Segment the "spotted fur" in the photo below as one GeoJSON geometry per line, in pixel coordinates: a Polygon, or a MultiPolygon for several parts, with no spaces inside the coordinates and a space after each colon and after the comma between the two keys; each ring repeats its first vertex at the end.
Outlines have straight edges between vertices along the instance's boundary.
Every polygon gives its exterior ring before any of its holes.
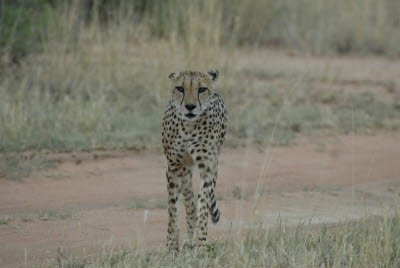
{"type": "Polygon", "coordinates": [[[177,203],[182,191],[185,201],[187,228],[187,240],[189,244],[200,245],[205,243],[207,234],[208,214],[210,212],[212,223],[218,223],[220,215],[216,202],[215,193],[220,148],[223,143],[226,132],[227,114],[223,100],[214,88],[214,84],[218,77],[218,71],[213,69],[206,73],[189,71],[173,73],[168,77],[172,80],[171,95],[163,119],[163,125],[162,142],[167,160],[168,168],[166,173],[167,181],[169,208],[168,206],[169,217],[167,243],[167,248],[179,250],[179,242],[178,210],[177,203]],[[192,173],[194,165],[198,167],[200,173],[201,181],[196,206],[192,184],[192,173]]]}

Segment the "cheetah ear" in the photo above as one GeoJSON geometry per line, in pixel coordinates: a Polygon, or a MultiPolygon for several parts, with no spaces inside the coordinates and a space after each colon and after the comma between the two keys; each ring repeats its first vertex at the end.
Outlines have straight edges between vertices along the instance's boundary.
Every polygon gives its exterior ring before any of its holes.
{"type": "Polygon", "coordinates": [[[177,76],[178,78],[179,72],[178,73],[174,72],[175,73],[172,73],[167,77],[172,80],[176,78],[177,76]]]}
{"type": "Polygon", "coordinates": [[[208,71],[207,74],[211,79],[211,80],[215,81],[217,80],[219,75],[219,71],[216,69],[212,69],[208,71]]]}

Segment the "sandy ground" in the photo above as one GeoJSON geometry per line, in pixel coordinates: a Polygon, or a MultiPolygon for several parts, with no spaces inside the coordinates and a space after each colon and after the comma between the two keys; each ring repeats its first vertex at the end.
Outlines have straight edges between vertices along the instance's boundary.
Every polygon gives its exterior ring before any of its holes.
{"type": "MultiPolygon", "coordinates": [[[[167,213],[164,207],[166,198],[165,161],[162,153],[157,151],[136,152],[100,152],[57,155],[61,162],[56,168],[34,174],[22,182],[13,181],[0,177],[0,218],[8,217],[12,219],[8,224],[0,224],[0,266],[20,267],[54,263],[59,248],[66,254],[86,254],[104,248],[150,249],[165,245],[167,221],[167,213]],[[147,208],[135,208],[140,204],[145,204],[147,208]]],[[[290,224],[305,222],[317,223],[345,221],[369,215],[385,214],[385,209],[398,205],[400,186],[400,133],[381,133],[371,136],[349,136],[322,138],[304,138],[297,140],[296,145],[285,147],[264,147],[227,148],[222,151],[217,187],[218,205],[221,211],[221,221],[216,225],[210,224],[209,240],[219,238],[228,238],[251,223],[269,225],[275,224],[278,218],[290,224]],[[237,199],[239,188],[243,199],[237,199]]],[[[181,231],[185,231],[184,210],[181,206],[181,231]]],[[[197,173],[194,178],[197,188],[199,180],[197,173]]]]}

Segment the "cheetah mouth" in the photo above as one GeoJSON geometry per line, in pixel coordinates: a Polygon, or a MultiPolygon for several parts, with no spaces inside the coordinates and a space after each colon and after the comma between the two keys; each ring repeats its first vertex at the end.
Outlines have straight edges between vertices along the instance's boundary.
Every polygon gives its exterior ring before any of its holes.
{"type": "Polygon", "coordinates": [[[191,113],[187,113],[189,114],[185,114],[186,117],[190,119],[192,119],[196,117],[198,115],[191,113]]]}

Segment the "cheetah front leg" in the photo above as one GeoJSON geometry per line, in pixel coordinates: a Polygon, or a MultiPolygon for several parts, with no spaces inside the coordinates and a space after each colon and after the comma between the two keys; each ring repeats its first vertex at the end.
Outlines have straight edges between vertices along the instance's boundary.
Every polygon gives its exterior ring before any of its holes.
{"type": "Polygon", "coordinates": [[[169,219],[168,227],[167,244],[167,248],[170,250],[174,250],[179,251],[179,233],[178,210],[178,200],[181,190],[182,173],[181,170],[173,170],[169,166],[166,174],[168,183],[167,185],[169,197],[168,199],[169,207],[168,205],[169,219]]]}
{"type": "Polygon", "coordinates": [[[201,181],[200,190],[198,195],[197,214],[197,222],[194,236],[194,240],[195,245],[200,246],[204,245],[206,243],[208,220],[208,215],[214,194],[214,189],[216,178],[215,178],[217,166],[216,165],[216,159],[213,161],[197,161],[200,172],[201,181]]]}
{"type": "Polygon", "coordinates": [[[182,192],[185,198],[186,219],[187,229],[187,243],[190,247],[192,245],[192,241],[196,224],[196,206],[193,191],[192,178],[192,174],[193,166],[185,166],[187,167],[183,167],[183,169],[182,192]]]}

